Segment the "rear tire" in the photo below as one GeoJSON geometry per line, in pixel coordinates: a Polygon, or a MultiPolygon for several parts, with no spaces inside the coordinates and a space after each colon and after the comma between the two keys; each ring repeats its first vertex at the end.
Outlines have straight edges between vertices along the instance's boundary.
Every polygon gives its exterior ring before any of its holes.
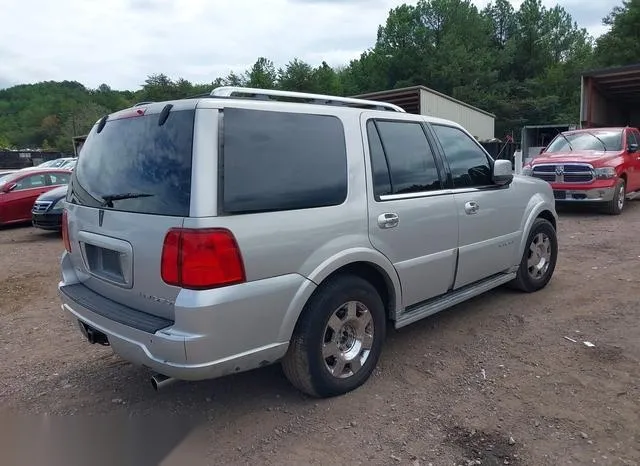
{"type": "Polygon", "coordinates": [[[345,394],[357,388],[367,381],[376,366],[381,353],[386,331],[386,315],[384,305],[377,290],[367,281],[355,275],[340,275],[331,279],[320,288],[307,304],[296,327],[287,352],[282,362],[283,371],[291,383],[301,391],[311,396],[323,398],[345,394]]]}
{"type": "Polygon", "coordinates": [[[539,217],[535,221],[530,231],[525,248],[517,274],[516,278],[510,283],[512,287],[521,291],[529,293],[535,292],[545,287],[551,279],[557,262],[558,248],[557,236],[554,226],[547,220],[539,217]]]}
{"type": "Polygon", "coordinates": [[[607,203],[606,208],[607,213],[611,215],[619,215],[622,213],[624,206],[626,202],[626,184],[624,179],[619,178],[616,184],[615,189],[615,194],[613,199],[607,203]]]}

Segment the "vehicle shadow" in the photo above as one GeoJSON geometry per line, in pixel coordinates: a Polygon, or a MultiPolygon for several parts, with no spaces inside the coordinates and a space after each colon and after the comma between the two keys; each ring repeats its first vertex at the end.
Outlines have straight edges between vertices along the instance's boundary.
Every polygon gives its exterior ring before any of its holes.
{"type": "Polygon", "coordinates": [[[12,226],[0,227],[0,244],[14,244],[37,243],[43,242],[46,243],[61,241],[62,237],[60,232],[56,231],[52,231],[42,230],[34,228],[29,225],[28,228],[24,226],[12,226]],[[16,237],[12,237],[13,232],[19,233],[16,237]]]}
{"type": "MultiPolygon", "coordinates": [[[[152,413],[177,413],[193,416],[227,413],[233,417],[249,416],[258,411],[298,411],[333,402],[330,400],[319,400],[301,393],[292,386],[285,377],[279,364],[211,380],[193,382],[179,381],[156,392],[153,388],[150,379],[153,372],[149,369],[133,365],[112,354],[109,348],[105,348],[104,354],[82,364],[68,364],[60,368],[60,378],[73,386],[72,393],[60,392],[60,382],[43,381],[44,385],[54,385],[40,388],[52,399],[48,409],[63,412],[75,411],[81,403],[82,408],[79,414],[104,413],[124,409],[131,415],[144,415],[152,413]],[[58,403],[53,400],[65,395],[73,397],[74,401],[58,403]]],[[[498,289],[425,319],[400,330],[388,329],[380,365],[392,364],[391,359],[403,354],[412,355],[417,341],[435,342],[446,352],[454,349],[455,343],[447,341],[442,332],[444,328],[453,329],[471,320],[475,321],[498,322],[507,318],[511,308],[504,306],[517,292],[506,289],[498,289]]],[[[84,343],[80,343],[85,351],[103,351],[84,343]]],[[[365,391],[374,389],[375,377],[365,384],[365,391]]],[[[48,404],[46,399],[39,400],[48,404]]]]}
{"type": "MultiPolygon", "coordinates": [[[[559,216],[564,217],[574,217],[611,218],[612,216],[607,213],[601,206],[590,204],[556,204],[556,210],[559,216]]],[[[626,204],[622,213],[620,216],[624,216],[625,212],[640,208],[640,197],[636,197],[631,199],[627,199],[626,204]]]]}

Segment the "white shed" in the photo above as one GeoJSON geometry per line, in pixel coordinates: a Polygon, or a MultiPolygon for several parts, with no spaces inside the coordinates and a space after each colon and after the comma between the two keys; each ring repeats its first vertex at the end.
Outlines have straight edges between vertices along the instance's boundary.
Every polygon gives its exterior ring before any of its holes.
{"type": "Polygon", "coordinates": [[[426,115],[451,120],[461,125],[479,140],[484,141],[493,139],[495,131],[495,115],[424,86],[415,86],[406,88],[383,91],[355,96],[355,97],[369,100],[389,102],[398,105],[410,113],[426,115]]]}

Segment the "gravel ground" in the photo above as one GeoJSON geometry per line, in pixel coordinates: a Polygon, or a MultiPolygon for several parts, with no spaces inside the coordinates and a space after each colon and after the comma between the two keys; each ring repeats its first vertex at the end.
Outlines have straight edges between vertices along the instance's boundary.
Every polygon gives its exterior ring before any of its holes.
{"type": "MultiPolygon", "coordinates": [[[[97,416],[103,421],[122,415],[141,420],[161,419],[156,425],[178,426],[178,421],[191,418],[197,427],[173,440],[158,436],[147,451],[179,445],[163,464],[330,464],[489,465],[640,464],[640,347],[638,313],[640,298],[640,201],[631,201],[622,216],[612,217],[583,210],[560,213],[560,257],[554,278],[546,289],[531,296],[501,289],[399,331],[390,331],[377,372],[364,387],[343,397],[327,400],[308,399],[290,387],[277,366],[212,381],[176,384],[159,393],[152,391],[148,371],[117,359],[108,348],[87,345],[74,325],[61,313],[55,287],[59,278],[58,260],[63,248],[59,235],[37,231],[29,227],[0,229],[0,405],[5,415],[34,414],[97,416]]],[[[147,454],[145,462],[158,464],[159,459],[147,454]]]]}

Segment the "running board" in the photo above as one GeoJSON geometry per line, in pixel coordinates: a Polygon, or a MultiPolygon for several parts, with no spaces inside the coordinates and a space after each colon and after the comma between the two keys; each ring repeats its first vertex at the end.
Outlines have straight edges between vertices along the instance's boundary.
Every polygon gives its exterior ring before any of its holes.
{"type": "Polygon", "coordinates": [[[511,281],[516,278],[516,273],[508,273],[496,275],[484,280],[439,297],[430,300],[413,308],[406,309],[403,314],[399,316],[395,323],[395,328],[398,329],[461,303],[511,281]]]}

